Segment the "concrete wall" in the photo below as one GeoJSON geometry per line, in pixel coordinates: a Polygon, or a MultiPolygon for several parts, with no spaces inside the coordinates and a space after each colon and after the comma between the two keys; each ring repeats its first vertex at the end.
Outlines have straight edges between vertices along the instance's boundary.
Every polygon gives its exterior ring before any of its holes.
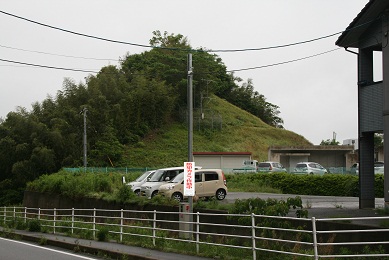
{"type": "Polygon", "coordinates": [[[218,168],[222,169],[226,172],[232,172],[232,169],[237,168],[241,168],[244,160],[250,160],[252,155],[248,154],[235,154],[237,155],[231,154],[215,153],[213,154],[194,154],[193,159],[194,157],[194,161],[197,166],[201,166],[204,168],[218,168]]]}

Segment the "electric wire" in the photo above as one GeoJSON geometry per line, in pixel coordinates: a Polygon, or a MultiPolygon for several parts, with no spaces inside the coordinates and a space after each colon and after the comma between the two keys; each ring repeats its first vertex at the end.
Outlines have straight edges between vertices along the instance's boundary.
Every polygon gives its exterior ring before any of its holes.
{"type": "Polygon", "coordinates": [[[275,63],[271,64],[253,67],[239,69],[227,70],[227,72],[235,72],[252,70],[266,68],[281,65],[295,62],[308,59],[322,55],[335,51],[342,49],[343,48],[336,48],[331,50],[330,50],[312,55],[299,58],[282,62],[275,63]]]}
{"type": "Polygon", "coordinates": [[[203,52],[211,52],[215,53],[220,52],[236,52],[255,51],[259,51],[279,48],[283,48],[298,45],[312,42],[335,36],[336,35],[364,26],[373,22],[378,19],[381,19],[381,16],[378,17],[372,20],[354,27],[346,29],[346,30],[334,33],[324,36],[308,40],[292,43],[280,45],[264,47],[256,48],[232,49],[227,49],[223,50],[221,49],[217,50],[190,49],[165,47],[134,43],[116,40],[109,39],[97,36],[85,34],[46,24],[39,22],[23,17],[0,10],[0,13],[32,23],[42,26],[76,35],[90,38],[109,42],[130,45],[139,47],[150,48],[154,48],[172,50],[182,51],[203,52]]]}
{"type": "Polygon", "coordinates": [[[17,64],[30,66],[35,67],[53,69],[62,70],[78,72],[94,73],[98,73],[98,72],[90,70],[80,69],[69,68],[59,67],[44,65],[28,63],[16,61],[3,59],[0,59],[0,61],[17,64]]]}
{"type": "Polygon", "coordinates": [[[39,51],[33,50],[28,50],[19,48],[11,47],[3,45],[0,45],[0,47],[5,48],[21,51],[35,53],[43,54],[48,55],[61,57],[72,58],[82,59],[89,60],[106,61],[118,61],[118,58],[117,60],[113,59],[98,58],[94,58],[75,56],[67,55],[50,53],[46,52],[39,51]]]}
{"type": "MultiPolygon", "coordinates": [[[[260,69],[277,66],[295,62],[312,58],[326,54],[335,51],[342,49],[341,47],[315,54],[295,59],[285,61],[281,62],[264,65],[246,68],[237,69],[229,70],[225,71],[228,73],[243,71],[253,70],[260,69]]],[[[0,61],[11,63],[12,63],[37,67],[53,69],[62,70],[81,72],[92,73],[96,74],[100,72],[90,70],[80,69],[75,69],[59,67],[43,65],[28,63],[10,60],[0,59],[0,61]]],[[[144,73],[137,73],[133,75],[147,75],[144,73]]],[[[208,72],[210,73],[195,73],[198,74],[212,74],[212,72],[208,72]]]]}

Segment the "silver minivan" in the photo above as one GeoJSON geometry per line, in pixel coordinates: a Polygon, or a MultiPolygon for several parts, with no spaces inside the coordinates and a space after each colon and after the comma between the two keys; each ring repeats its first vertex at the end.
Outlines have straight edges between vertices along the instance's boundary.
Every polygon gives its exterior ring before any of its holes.
{"type": "Polygon", "coordinates": [[[141,185],[148,181],[153,175],[155,172],[155,170],[151,170],[153,171],[147,171],[145,172],[135,180],[131,182],[127,183],[127,185],[131,187],[132,191],[134,191],[138,196],[140,193],[140,189],[141,185]]]}
{"type": "Polygon", "coordinates": [[[297,163],[296,167],[294,169],[294,173],[299,174],[320,174],[318,175],[327,174],[328,172],[326,168],[325,168],[321,165],[317,163],[313,162],[299,162],[301,163],[297,163]]]}

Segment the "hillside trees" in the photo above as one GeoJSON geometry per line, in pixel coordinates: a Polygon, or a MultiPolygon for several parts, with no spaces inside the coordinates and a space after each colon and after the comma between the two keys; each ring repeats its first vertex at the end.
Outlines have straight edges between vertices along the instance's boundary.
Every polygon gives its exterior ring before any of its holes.
{"type": "MultiPolygon", "coordinates": [[[[138,143],[146,134],[169,123],[177,118],[180,108],[186,107],[187,91],[187,54],[191,47],[186,38],[180,34],[176,35],[154,31],[150,43],[154,48],[145,52],[124,57],[119,66],[105,66],[95,75],[89,75],[84,82],[76,83],[70,79],[64,79],[62,88],[53,96],[49,96],[41,102],[35,102],[30,113],[23,108],[9,114],[0,124],[0,205],[20,201],[22,190],[25,184],[43,174],[55,172],[64,167],[76,167],[83,164],[83,108],[87,109],[87,128],[88,166],[123,166],[122,156],[125,146],[138,143]],[[14,194],[6,197],[5,194],[14,194]]],[[[264,96],[255,91],[251,80],[241,86],[236,83],[240,80],[229,73],[221,58],[202,49],[191,50],[193,55],[194,75],[193,79],[195,106],[199,106],[200,94],[215,94],[261,118],[269,125],[279,126],[282,122],[278,115],[278,107],[267,102],[264,96]]]]}
{"type": "Polygon", "coordinates": [[[266,101],[265,96],[254,90],[254,86],[252,80],[248,78],[248,81],[244,83],[240,86],[234,84],[228,93],[219,93],[220,96],[224,98],[231,103],[241,108],[262,119],[267,124],[275,127],[282,128],[283,121],[278,115],[280,114],[279,107],[266,101]]]}

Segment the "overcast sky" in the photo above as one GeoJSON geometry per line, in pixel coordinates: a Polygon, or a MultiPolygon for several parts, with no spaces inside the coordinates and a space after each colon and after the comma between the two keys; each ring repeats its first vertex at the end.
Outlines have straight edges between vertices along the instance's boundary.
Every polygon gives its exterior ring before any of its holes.
{"type": "MultiPolygon", "coordinates": [[[[119,41],[148,45],[153,31],[158,30],[186,36],[193,48],[203,47],[210,49],[239,49],[275,46],[309,40],[343,31],[364,7],[368,0],[235,0],[199,0],[195,1],[177,0],[82,0],[33,0],[1,0],[0,11],[9,13],[45,24],[81,33],[119,41]]],[[[333,131],[341,144],[346,139],[357,138],[357,56],[340,48],[333,52],[291,63],[234,73],[244,80],[251,78],[257,91],[265,96],[269,102],[279,106],[284,123],[284,127],[303,136],[315,144],[333,137],[333,131]]],[[[140,53],[149,49],[134,46],[107,42],[75,35],[41,26],[24,20],[0,13],[0,59],[56,67],[97,71],[107,65],[118,65],[118,59],[126,54],[140,53]]],[[[72,78],[76,83],[83,82],[88,73],[39,68],[0,61],[0,84],[2,92],[0,106],[0,117],[5,118],[8,113],[20,106],[30,111],[32,102],[41,102],[49,95],[54,96],[61,89],[64,78],[72,78]]],[[[267,50],[229,53],[218,53],[229,70],[257,67],[299,59],[335,49],[338,35],[321,40],[290,47],[267,50]]],[[[380,80],[382,74],[378,68],[375,80],[380,80]]]]}

